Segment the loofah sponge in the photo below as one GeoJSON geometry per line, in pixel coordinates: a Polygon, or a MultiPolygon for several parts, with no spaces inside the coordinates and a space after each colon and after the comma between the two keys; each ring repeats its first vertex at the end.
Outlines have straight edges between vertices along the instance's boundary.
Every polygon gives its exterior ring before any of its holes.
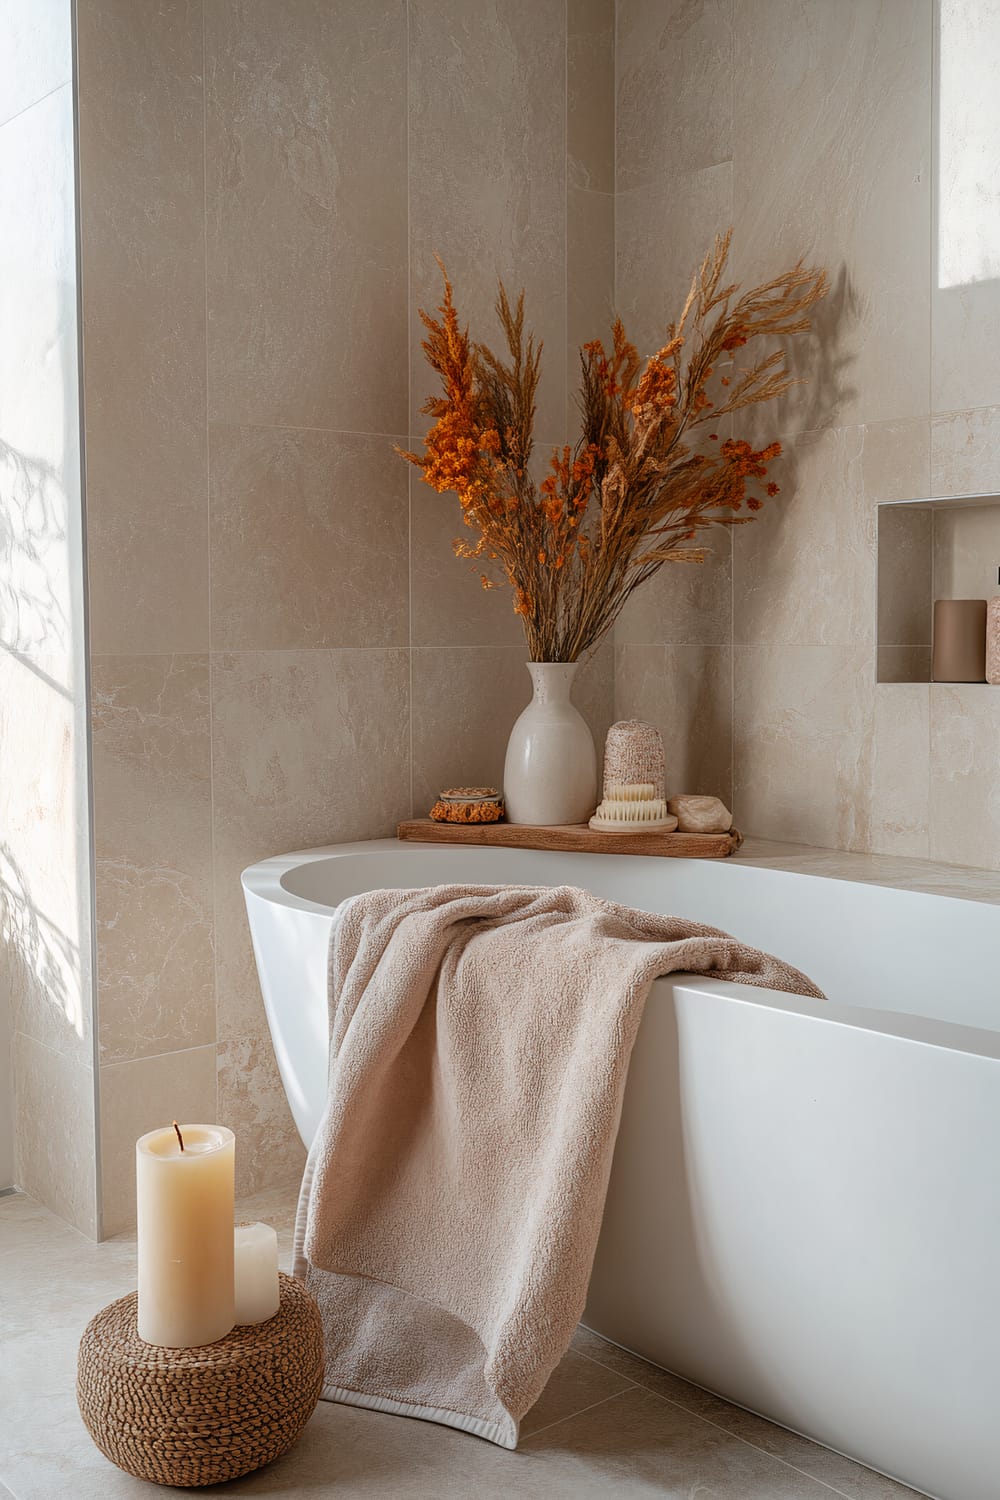
{"type": "Polygon", "coordinates": [[[504,815],[504,803],[496,788],[484,786],[443,789],[430,811],[432,821],[462,824],[486,824],[500,821],[504,815]]]}

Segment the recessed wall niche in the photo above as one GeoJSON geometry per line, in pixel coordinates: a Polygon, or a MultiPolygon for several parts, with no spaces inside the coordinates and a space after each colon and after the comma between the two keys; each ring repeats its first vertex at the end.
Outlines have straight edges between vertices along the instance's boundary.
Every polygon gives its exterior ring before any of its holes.
{"type": "Polygon", "coordinates": [[[886,503],[877,506],[877,679],[878,683],[931,682],[933,602],[940,598],[991,598],[1000,594],[1000,493],[886,503]]]}

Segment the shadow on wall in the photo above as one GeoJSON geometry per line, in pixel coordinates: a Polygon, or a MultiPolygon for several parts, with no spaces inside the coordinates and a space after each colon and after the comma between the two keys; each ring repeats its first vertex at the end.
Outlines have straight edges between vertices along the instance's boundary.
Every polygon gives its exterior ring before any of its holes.
{"type": "Polygon", "coordinates": [[[0,785],[0,957],[7,978],[15,1028],[28,1031],[56,1046],[85,1036],[79,933],[82,929],[79,859],[68,854],[77,836],[77,771],[73,749],[78,731],[71,615],[73,588],[67,488],[58,466],[25,454],[0,437],[0,745],[4,769],[0,785]]]}
{"type": "MultiPolygon", "coordinates": [[[[807,333],[788,339],[784,344],[790,376],[801,384],[776,403],[750,408],[749,422],[755,442],[769,442],[779,436],[784,450],[773,472],[780,485],[782,503],[774,508],[775,524],[780,527],[785,509],[797,492],[798,459],[794,439],[802,433],[835,428],[842,410],[857,396],[856,388],[850,383],[849,372],[857,357],[850,344],[851,330],[863,322],[864,304],[852,282],[846,264],[842,264],[833,278],[826,298],[810,313],[811,326],[807,333]]],[[[772,571],[772,587],[780,587],[781,579],[772,571]]],[[[772,557],[771,569],[778,565],[772,557]]]]}
{"type": "Polygon", "coordinates": [[[70,623],[67,611],[68,603],[66,493],[63,478],[54,466],[21,453],[0,437],[0,607],[0,640],[11,651],[42,654],[67,652],[70,644],[70,623]]]}
{"type": "Polygon", "coordinates": [[[6,843],[0,843],[0,949],[10,982],[10,991],[16,1010],[37,1016],[46,1015],[54,1031],[68,1025],[80,1039],[85,1035],[78,978],[80,956],[78,944],[41,910],[32,898],[31,884],[6,843]]]}
{"type": "Polygon", "coordinates": [[[801,389],[806,398],[797,412],[797,428],[803,431],[836,426],[839,412],[856,394],[855,388],[848,383],[847,374],[856,357],[849,347],[850,329],[861,321],[863,303],[850,279],[846,264],[842,264],[832,281],[828,294],[811,314],[811,328],[807,333],[790,341],[788,363],[792,377],[806,382],[801,389]]]}

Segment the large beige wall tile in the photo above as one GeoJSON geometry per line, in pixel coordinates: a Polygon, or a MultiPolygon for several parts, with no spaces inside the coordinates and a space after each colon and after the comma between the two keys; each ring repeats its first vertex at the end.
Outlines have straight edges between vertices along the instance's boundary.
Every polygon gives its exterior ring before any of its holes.
{"type": "Polygon", "coordinates": [[[712,246],[716,235],[727,229],[733,214],[733,166],[727,161],[693,170],[679,170],[669,152],[664,158],[653,184],[616,194],[616,306],[629,335],[644,358],[666,343],[668,325],[679,318],[695,273],[712,246]]]}
{"type": "Polygon", "coordinates": [[[931,424],[931,496],[936,497],[1000,493],[1000,406],[983,409],[953,412],[933,418],[931,424]]]}
{"type": "Polygon", "coordinates": [[[300,1167],[302,1153],[278,1075],[259,992],[239,878],[241,870],[259,858],[288,850],[389,834],[410,808],[408,654],[404,651],[241,652],[217,657],[213,669],[214,758],[219,1102],[220,1118],[237,1131],[246,1145],[238,1165],[239,1191],[253,1191],[281,1180],[300,1167]]]}
{"type": "Polygon", "coordinates": [[[413,815],[425,817],[443,786],[490,784],[502,789],[505,752],[512,725],[531,697],[530,679],[525,665],[528,655],[526,648],[510,647],[452,648],[418,649],[412,653],[413,729],[413,815]]]}
{"type": "Polygon", "coordinates": [[[215,1015],[211,883],[161,864],[151,867],[137,865],[124,857],[97,862],[95,892],[101,1047],[103,1060],[116,1061],[147,1056],[175,1048],[199,1046],[215,1040],[215,1015]]]}
{"type": "Polygon", "coordinates": [[[874,660],[870,647],[785,645],[773,647],[737,647],[734,654],[734,744],[735,818],[744,833],[832,848],[863,850],[869,846],[874,694],[874,660]]]}
{"type": "Polygon", "coordinates": [[[970,4],[941,0],[935,5],[934,200],[931,353],[931,410],[946,411],[1000,403],[1000,369],[997,362],[995,332],[1000,311],[1000,248],[995,169],[999,145],[996,116],[996,81],[1000,58],[1000,31],[996,6],[988,0],[970,4]]]}
{"type": "Polygon", "coordinates": [[[475,542],[477,534],[463,524],[461,508],[455,494],[434,492],[414,470],[410,477],[411,644],[416,647],[434,646],[449,647],[457,641],[469,646],[515,646],[524,640],[520,618],[513,613],[511,589],[506,585],[486,590],[481,583],[482,568],[472,561],[457,559],[452,546],[454,538],[475,542]]]}
{"type": "Polygon", "coordinates": [[[932,374],[931,409],[935,412],[944,412],[979,402],[988,405],[1000,403],[1000,382],[993,333],[1000,315],[1000,282],[994,277],[982,282],[944,288],[932,283],[932,374]]]}
{"type": "Polygon", "coordinates": [[[92,712],[94,803],[97,858],[112,858],[125,853],[136,863],[190,868],[202,874],[210,867],[210,845],[203,842],[205,823],[210,819],[209,660],[205,655],[179,656],[93,657],[92,662],[92,712]]]}
{"type": "Polygon", "coordinates": [[[719,796],[732,806],[732,651],[725,646],[626,644],[616,646],[615,719],[637,718],[654,724],[662,734],[665,752],[667,794],[700,793],[719,796]]]}
{"type": "Polygon", "coordinates": [[[0,353],[0,643],[20,652],[72,655],[82,623],[82,557],[74,200],[73,98],[68,83],[0,128],[0,353]]]}
{"type": "Polygon", "coordinates": [[[743,0],[735,7],[734,58],[736,130],[733,152],[737,269],[740,280],[769,277],[801,256],[828,266],[835,292],[816,314],[814,335],[795,344],[793,365],[811,381],[783,398],[779,431],[927,414],[930,388],[931,94],[932,0],[743,0]]]}
{"type": "Polygon", "coordinates": [[[389,433],[406,431],[406,14],[404,0],[284,0],[279,10],[248,0],[216,0],[205,6],[208,197],[209,388],[211,417],[220,420],[389,433]]]}
{"type": "Polygon", "coordinates": [[[408,567],[408,477],[405,464],[386,437],[214,425],[211,432],[211,533],[212,637],[214,650],[406,645],[409,630],[408,567]]]}
{"type": "Polygon", "coordinates": [[[732,531],[717,526],[699,536],[697,544],[706,547],[706,558],[703,564],[667,563],[631,596],[615,627],[615,639],[618,644],[649,643],[729,645],[732,631],[732,531]]]}
{"type": "Polygon", "coordinates": [[[573,443],[579,431],[579,409],[576,399],[581,377],[580,349],[584,343],[599,337],[608,347],[614,316],[614,199],[611,194],[575,188],[569,188],[567,199],[567,345],[568,441],[573,443]]]}
{"type": "Polygon", "coordinates": [[[72,0],[6,0],[3,10],[4,44],[0,56],[0,126],[72,79],[72,0]]]}
{"type": "Polygon", "coordinates": [[[615,0],[568,0],[566,11],[567,33],[567,148],[569,183],[573,187],[611,194],[615,188],[615,0]]]}
{"type": "MultiPolygon", "coordinates": [[[[525,648],[440,648],[412,652],[414,815],[425,816],[442,788],[451,785],[491,784],[501,788],[507,743],[513,723],[532,697],[525,648]]],[[[573,689],[573,701],[590,725],[600,757],[606,733],[613,716],[613,658],[610,646],[605,644],[589,662],[581,663],[573,689]]]]}
{"type": "Polygon", "coordinates": [[[682,169],[700,168],[729,160],[733,147],[732,28],[733,0],[669,0],[653,5],[644,0],[620,0],[616,46],[617,102],[617,186],[620,192],[658,182],[665,166],[682,169]]]}
{"type": "Polygon", "coordinates": [[[93,1239],[98,1235],[95,1098],[94,1070],[85,1063],[55,1052],[41,1042],[16,1031],[13,1040],[13,1061],[15,1081],[16,1182],[20,1187],[93,1239]]]}
{"type": "Polygon", "coordinates": [[[598,772],[600,777],[607,731],[616,718],[615,703],[615,651],[613,638],[606,637],[592,656],[581,663],[573,693],[574,702],[588,723],[594,736],[598,758],[598,772]]]}
{"type": "Polygon", "coordinates": [[[876,688],[873,757],[870,849],[879,853],[927,858],[929,854],[929,790],[930,688],[928,684],[902,682],[889,686],[882,685],[876,688]]]}
{"type": "Polygon", "coordinates": [[[234,1131],[237,1137],[236,1188],[240,1197],[300,1177],[306,1155],[292,1119],[267,1029],[230,1038],[218,1048],[218,1120],[234,1131]]]}
{"type": "Polygon", "coordinates": [[[100,1052],[105,1063],[197,1046],[215,1040],[214,964],[212,934],[211,758],[209,711],[209,664],[207,656],[95,657],[92,664],[92,716],[97,930],[100,985],[100,1052]]]}
{"type": "Polygon", "coordinates": [[[410,808],[409,737],[409,664],[405,650],[246,652],[218,655],[213,664],[213,765],[218,1024],[220,1042],[263,1033],[265,1024],[250,946],[239,876],[242,869],[261,858],[301,848],[388,835],[410,808]]]}
{"type": "Polygon", "coordinates": [[[217,1119],[215,1046],[204,1046],[100,1067],[100,1133],[102,1157],[102,1232],[105,1237],[119,1233],[135,1223],[135,1142],[142,1134],[176,1120],[189,1123],[215,1123],[217,1119]]]}
{"type": "Polygon", "coordinates": [[[78,15],[79,57],[82,290],[85,344],[90,632],[92,648],[101,654],[200,650],[208,647],[208,583],[205,400],[205,231],[202,6],[194,0],[172,0],[152,8],[120,0],[82,0],[78,15]]]}
{"type": "Polygon", "coordinates": [[[436,384],[421,355],[418,308],[436,309],[441,297],[441,279],[434,257],[440,254],[454,285],[458,309],[476,338],[495,346],[500,335],[493,313],[498,274],[513,294],[526,290],[526,323],[546,345],[535,428],[541,442],[563,442],[567,418],[563,354],[566,344],[566,12],[564,0],[507,0],[500,6],[456,0],[411,0],[409,7],[409,153],[411,432],[422,432],[427,424],[419,409],[436,384]]]}
{"type": "Polygon", "coordinates": [[[965,684],[933,684],[930,690],[930,858],[1000,870],[1000,688],[965,684]]]}
{"type": "Polygon", "coordinates": [[[782,487],[779,495],[767,503],[753,525],[740,529],[734,537],[734,639],[738,644],[839,645],[874,645],[876,598],[876,503],[921,495],[927,483],[927,421],[913,421],[804,433],[784,444],[784,456],[771,472],[782,487]]]}
{"type": "Polygon", "coordinates": [[[90,915],[90,850],[87,805],[86,728],[72,690],[73,668],[64,658],[20,658],[6,651],[0,652],[0,938],[0,983],[9,995],[13,1027],[68,1058],[88,1065],[92,1058],[90,915]]]}

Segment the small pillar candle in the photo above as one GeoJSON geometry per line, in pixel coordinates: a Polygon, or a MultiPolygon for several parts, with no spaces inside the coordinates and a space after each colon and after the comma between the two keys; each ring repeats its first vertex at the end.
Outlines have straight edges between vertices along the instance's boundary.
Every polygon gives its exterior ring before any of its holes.
{"type": "Polygon", "coordinates": [[[277,1235],[272,1227],[261,1222],[236,1226],[234,1237],[235,1301],[235,1320],[237,1325],[261,1323],[275,1315],[279,1309],[280,1300],[277,1235]]]}
{"type": "Polygon", "coordinates": [[[175,1348],[189,1348],[214,1342],[228,1335],[234,1325],[234,1281],[233,1236],[235,1137],[226,1127],[194,1124],[155,1130],[141,1137],[136,1146],[138,1234],[138,1335],[146,1343],[175,1348]]]}
{"type": "Polygon", "coordinates": [[[939,599],[934,602],[932,679],[936,682],[985,682],[987,602],[983,599],[939,599]]]}

